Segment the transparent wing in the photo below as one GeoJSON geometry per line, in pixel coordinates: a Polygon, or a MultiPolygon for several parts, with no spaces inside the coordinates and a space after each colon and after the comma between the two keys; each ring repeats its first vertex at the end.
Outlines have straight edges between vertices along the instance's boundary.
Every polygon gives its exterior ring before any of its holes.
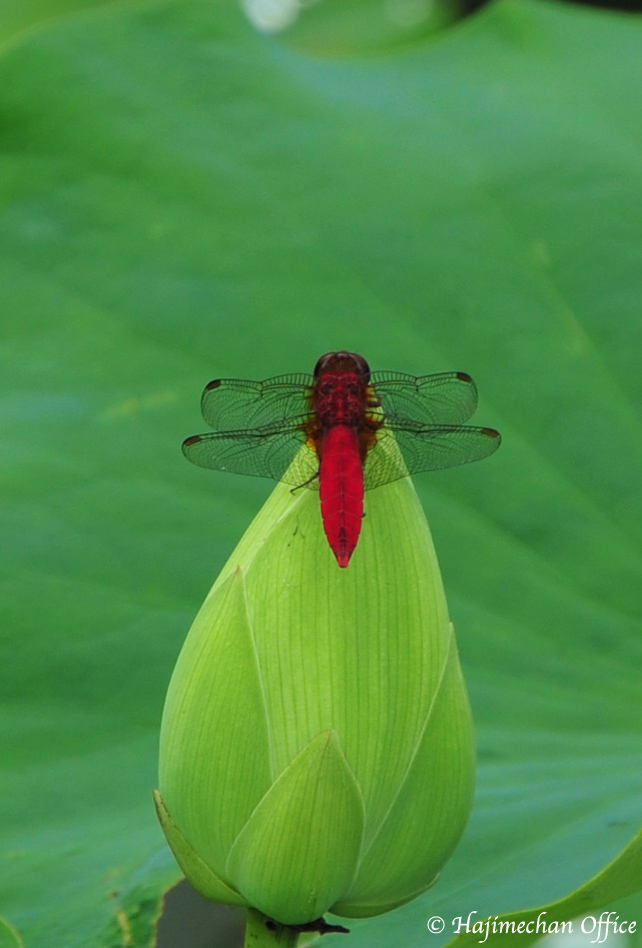
{"type": "Polygon", "coordinates": [[[483,459],[494,453],[501,443],[501,436],[496,430],[483,427],[431,425],[420,429],[383,427],[377,434],[377,441],[368,453],[364,470],[365,489],[372,489],[411,474],[446,468],[483,459]]]}
{"type": "Polygon", "coordinates": [[[206,422],[216,431],[227,432],[267,426],[274,428],[286,423],[290,428],[300,423],[310,415],[310,392],[313,381],[311,376],[301,374],[280,376],[260,382],[235,379],[217,379],[209,383],[204,390],[201,401],[202,414],[206,422]]]}
{"type": "Polygon", "coordinates": [[[380,400],[387,423],[394,428],[396,422],[411,421],[418,427],[430,425],[460,425],[471,417],[476,410],[478,398],[475,384],[470,376],[462,372],[452,372],[416,377],[399,373],[377,372],[370,377],[375,393],[380,400]]]}
{"type": "Polygon", "coordinates": [[[187,438],[181,448],[189,461],[201,467],[221,471],[269,478],[282,481],[294,487],[306,486],[318,490],[318,458],[315,450],[306,444],[306,435],[302,430],[279,430],[259,429],[208,433],[187,438]]]}

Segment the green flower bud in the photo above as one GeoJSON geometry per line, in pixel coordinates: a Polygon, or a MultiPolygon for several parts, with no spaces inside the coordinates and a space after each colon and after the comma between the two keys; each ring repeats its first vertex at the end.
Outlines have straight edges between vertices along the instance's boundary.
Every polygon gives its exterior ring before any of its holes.
{"type": "Polygon", "coordinates": [[[205,895],[222,902],[250,906],[288,926],[306,923],[329,911],[342,916],[369,916],[384,912],[417,896],[433,882],[458,841],[470,812],[474,779],[474,748],[470,711],[435,554],[426,520],[409,478],[369,492],[360,543],[347,569],[339,569],[323,533],[317,492],[278,485],[232,555],[197,616],[180,655],[167,695],[161,732],[159,816],[170,845],[189,881],[205,895]]]}

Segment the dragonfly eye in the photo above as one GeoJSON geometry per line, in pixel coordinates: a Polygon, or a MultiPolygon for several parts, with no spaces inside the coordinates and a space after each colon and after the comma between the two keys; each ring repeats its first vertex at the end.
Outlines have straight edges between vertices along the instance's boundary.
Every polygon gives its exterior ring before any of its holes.
{"type": "Polygon", "coordinates": [[[326,372],[326,367],[330,359],[334,357],[335,353],[328,353],[319,358],[315,366],[313,374],[315,378],[318,378],[326,372]]]}
{"type": "Polygon", "coordinates": [[[370,368],[368,362],[361,356],[354,353],[349,354],[353,357],[357,374],[360,376],[361,381],[369,382],[370,378],[370,368]]]}
{"type": "Polygon", "coordinates": [[[314,377],[318,378],[325,374],[330,372],[343,373],[354,373],[367,382],[370,377],[370,369],[366,360],[358,354],[346,351],[329,352],[324,355],[318,360],[314,370],[314,377]]]}

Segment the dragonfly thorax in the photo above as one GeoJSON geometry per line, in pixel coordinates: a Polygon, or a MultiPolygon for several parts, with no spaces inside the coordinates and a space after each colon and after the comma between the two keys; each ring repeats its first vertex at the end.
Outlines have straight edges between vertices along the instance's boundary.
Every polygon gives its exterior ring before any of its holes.
{"type": "Polygon", "coordinates": [[[328,373],[322,376],[317,382],[314,399],[317,419],[323,427],[330,427],[336,425],[345,425],[351,427],[362,427],[364,422],[367,404],[367,384],[362,377],[354,373],[328,373]]]}

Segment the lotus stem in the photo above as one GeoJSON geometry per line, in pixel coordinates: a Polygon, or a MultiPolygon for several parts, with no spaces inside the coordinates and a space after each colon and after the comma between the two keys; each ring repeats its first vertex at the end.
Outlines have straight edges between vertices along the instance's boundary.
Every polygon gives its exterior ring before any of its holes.
{"type": "Polygon", "coordinates": [[[255,909],[248,908],[244,948],[295,948],[300,933],[292,928],[274,921],[255,909]]]}

